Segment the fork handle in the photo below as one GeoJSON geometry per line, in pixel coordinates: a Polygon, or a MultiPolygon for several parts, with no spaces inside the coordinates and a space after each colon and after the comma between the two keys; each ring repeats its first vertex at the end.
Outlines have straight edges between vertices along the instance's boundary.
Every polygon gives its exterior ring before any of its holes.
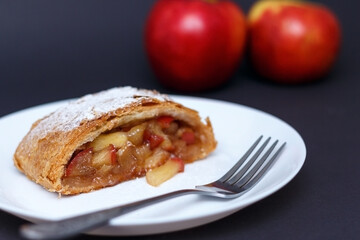
{"type": "Polygon", "coordinates": [[[175,197],[195,193],[202,193],[202,191],[197,189],[185,189],[168,193],[158,196],[119,206],[82,215],[58,221],[54,221],[35,224],[26,224],[20,227],[20,232],[22,236],[28,239],[61,239],[73,236],[92,229],[108,224],[111,219],[149,205],[167,200],[175,197]]]}

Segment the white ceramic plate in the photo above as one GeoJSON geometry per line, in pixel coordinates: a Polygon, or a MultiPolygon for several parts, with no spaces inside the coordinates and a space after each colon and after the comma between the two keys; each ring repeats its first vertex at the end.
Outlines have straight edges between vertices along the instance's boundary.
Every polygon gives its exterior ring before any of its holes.
{"type": "Polygon", "coordinates": [[[179,96],[172,96],[176,101],[199,111],[202,117],[210,116],[218,143],[217,150],[206,159],[187,165],[184,173],[179,174],[159,187],[152,187],[147,184],[144,178],[126,182],[116,186],[89,193],[76,196],[58,198],[57,194],[48,192],[38,185],[30,181],[13,166],[12,156],[19,142],[27,132],[34,121],[63,105],[66,101],[51,103],[27,109],[11,114],[0,119],[0,209],[33,222],[56,220],[142,199],[179,189],[188,188],[213,181],[223,175],[239,158],[259,135],[269,136],[287,142],[284,151],[264,178],[251,190],[241,197],[233,200],[220,200],[192,195],[177,198],[130,213],[112,220],[109,225],[95,230],[89,233],[100,235],[140,235],[167,232],[184,229],[208,223],[229,215],[272,194],[290,181],[298,172],[305,161],[306,151],[305,145],[301,137],[293,128],[283,121],[267,113],[241,105],[216,100],[179,96]]]}

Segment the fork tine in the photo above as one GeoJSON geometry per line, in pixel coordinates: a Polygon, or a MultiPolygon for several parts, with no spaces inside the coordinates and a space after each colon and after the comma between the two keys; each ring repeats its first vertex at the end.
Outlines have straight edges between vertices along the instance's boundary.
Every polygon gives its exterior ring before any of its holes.
{"type": "Polygon", "coordinates": [[[241,168],[239,172],[225,182],[231,185],[232,185],[240,180],[253,164],[264,149],[270,141],[271,137],[268,137],[264,143],[262,145],[252,157],[246,164],[245,166],[241,168]]]}
{"type": "Polygon", "coordinates": [[[253,144],[249,149],[237,163],[223,176],[217,181],[219,181],[224,182],[228,180],[239,168],[245,161],[255,148],[261,140],[263,136],[261,135],[253,144]]]}
{"type": "Polygon", "coordinates": [[[275,161],[279,154],[285,146],[286,144],[286,142],[284,142],[280,147],[274,154],[272,157],[266,164],[258,173],[257,175],[250,180],[246,186],[244,186],[245,190],[249,189],[252,187],[262,178],[273,163],[275,161]]]}
{"type": "MultiPolygon", "coordinates": [[[[236,187],[241,187],[245,185],[254,175],[260,168],[273,150],[277,144],[278,142],[278,140],[276,140],[266,152],[262,157],[248,173],[239,181],[239,177],[238,180],[235,184],[236,187]]],[[[242,177],[241,175],[240,177],[242,177]]]]}

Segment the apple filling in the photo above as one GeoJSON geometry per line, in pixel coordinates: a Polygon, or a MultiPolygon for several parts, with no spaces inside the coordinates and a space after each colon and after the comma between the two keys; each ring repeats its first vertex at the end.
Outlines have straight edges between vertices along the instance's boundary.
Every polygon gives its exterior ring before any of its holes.
{"type": "Polygon", "coordinates": [[[100,135],[91,142],[85,144],[75,152],[65,169],[65,173],[62,179],[63,183],[71,187],[79,188],[91,185],[95,188],[99,188],[114,185],[124,181],[132,179],[146,175],[146,180],[150,185],[157,186],[170,178],[179,172],[184,171],[184,164],[196,160],[196,155],[200,146],[200,138],[190,126],[169,116],[163,116],[130,126],[121,127],[100,135]]]}

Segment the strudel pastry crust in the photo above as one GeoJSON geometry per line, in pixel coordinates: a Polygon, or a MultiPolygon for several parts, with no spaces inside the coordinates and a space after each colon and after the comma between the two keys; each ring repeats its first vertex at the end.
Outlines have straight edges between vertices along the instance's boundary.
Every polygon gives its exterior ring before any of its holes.
{"type": "Polygon", "coordinates": [[[216,143],[211,124],[209,119],[202,121],[197,112],[171,100],[171,98],[158,92],[127,87],[119,87],[88,95],[71,102],[45,117],[35,122],[28,133],[22,140],[16,150],[14,157],[15,166],[31,180],[41,185],[47,190],[64,194],[75,194],[92,191],[102,187],[91,185],[87,186],[73,187],[64,183],[64,177],[68,166],[76,151],[78,151],[102,134],[128,126],[132,126],[162,116],[170,116],[190,128],[196,133],[197,139],[196,152],[185,162],[190,162],[204,158],[215,149],[216,143]]]}

